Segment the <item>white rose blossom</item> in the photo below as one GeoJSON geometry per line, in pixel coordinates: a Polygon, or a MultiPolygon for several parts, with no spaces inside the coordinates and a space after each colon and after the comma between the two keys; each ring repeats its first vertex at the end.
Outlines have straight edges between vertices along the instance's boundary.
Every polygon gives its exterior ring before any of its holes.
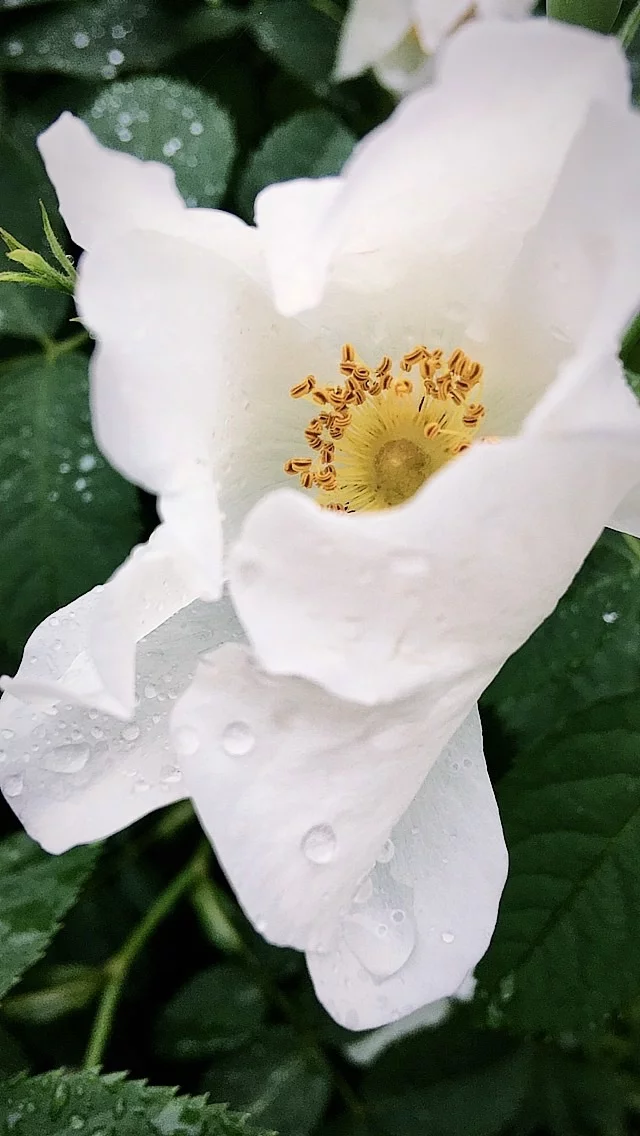
{"type": "Polygon", "coordinates": [[[91,379],[92,416],[98,444],[118,470],[157,496],[162,524],[109,581],[39,625],[0,704],[5,753],[0,770],[3,792],[29,832],[50,852],[105,837],[164,804],[190,796],[237,896],[254,925],[272,942],[304,950],[318,996],[338,1021],[355,1030],[389,1022],[458,990],[490,943],[507,866],[506,848],[484,760],[476,701],[503,663],[550,613],[605,525],[639,526],[640,411],[617,362],[619,336],[640,302],[640,131],[617,43],[579,30],[532,21],[468,25],[447,43],[435,85],[412,97],[360,145],[341,177],[276,185],[260,194],[255,229],[222,212],[186,208],[166,167],[101,148],[85,125],[66,114],[41,137],[41,149],[73,239],[84,247],[77,298],[81,317],[97,340],[91,379]]]}
{"type": "Polygon", "coordinates": [[[443,40],[465,21],[472,18],[520,18],[528,16],[536,0],[478,0],[474,3],[464,0],[352,0],[341,30],[334,77],[339,81],[351,79],[371,68],[381,85],[397,95],[404,96],[429,82],[433,75],[433,55],[443,40]]]}

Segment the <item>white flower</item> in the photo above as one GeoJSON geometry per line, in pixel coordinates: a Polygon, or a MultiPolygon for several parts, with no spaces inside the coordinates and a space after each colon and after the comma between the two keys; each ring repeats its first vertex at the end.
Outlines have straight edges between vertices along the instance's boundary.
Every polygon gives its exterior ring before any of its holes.
{"type": "Polygon", "coordinates": [[[637,116],[629,109],[627,68],[615,41],[533,20],[520,25],[477,23],[454,36],[441,56],[439,83],[409,100],[361,145],[342,178],[275,185],[260,196],[257,230],[221,212],[185,209],[168,169],[101,148],[83,124],[66,115],[42,137],[41,148],[73,238],[87,249],[80,268],[79,308],[98,342],[92,370],[92,413],[98,443],[117,468],[158,496],[162,525],[109,582],[39,626],[0,706],[6,753],[0,780],[6,796],[31,834],[53,852],[107,835],[162,804],[190,795],[248,917],[272,941],[305,950],[318,995],[338,1020],[353,1028],[375,1027],[458,990],[488,945],[506,872],[506,851],[483,756],[476,700],[503,663],[551,611],[621,502],[627,524],[637,525],[640,472],[640,412],[617,363],[618,337],[640,301],[640,142],[637,116]],[[354,507],[395,503],[401,507],[351,512],[354,507]]]}
{"type": "Polygon", "coordinates": [[[343,24],[334,74],[338,80],[350,79],[371,68],[381,85],[397,95],[404,96],[429,82],[433,75],[433,54],[443,40],[465,21],[472,18],[521,18],[529,14],[535,0],[479,0],[471,3],[467,0],[352,0],[343,24]]]}

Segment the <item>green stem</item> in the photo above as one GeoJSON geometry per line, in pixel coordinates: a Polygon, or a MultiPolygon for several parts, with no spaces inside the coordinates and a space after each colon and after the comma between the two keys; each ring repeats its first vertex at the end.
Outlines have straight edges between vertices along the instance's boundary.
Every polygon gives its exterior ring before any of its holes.
{"type": "Polygon", "coordinates": [[[208,857],[208,847],[202,846],[186,866],[157,898],[116,955],[105,966],[106,981],[93,1025],[83,1064],[83,1069],[91,1069],[101,1064],[108,1041],[118,1003],[127,978],[133,964],[149,939],[160,925],[172,912],[178,902],[205,874],[208,857]]]}
{"type": "MultiPolygon", "coordinates": [[[[241,953],[267,997],[281,1012],[294,1028],[307,1051],[315,1063],[328,1072],[338,1092],[353,1115],[361,1121],[366,1119],[365,1108],[347,1081],[332,1065],[315,1037],[301,1017],[296,1007],[282,991],[238,932],[233,927],[234,939],[234,953],[241,953]]],[[[220,946],[220,921],[222,918],[228,928],[230,922],[225,911],[225,896],[220,894],[208,875],[198,879],[196,891],[192,895],[195,909],[204,931],[216,946],[220,946]]]]}
{"type": "Polygon", "coordinates": [[[634,39],[636,34],[640,28],[640,2],[637,2],[625,20],[617,34],[622,45],[625,50],[630,46],[634,39]]]}

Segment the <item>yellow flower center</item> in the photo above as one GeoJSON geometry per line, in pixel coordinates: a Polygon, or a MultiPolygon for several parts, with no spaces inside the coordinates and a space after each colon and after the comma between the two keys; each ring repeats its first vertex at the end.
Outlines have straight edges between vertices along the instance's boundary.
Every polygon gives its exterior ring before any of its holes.
{"type": "Polygon", "coordinates": [[[294,399],[307,398],[320,408],[303,433],[313,456],[291,458],[284,464],[285,473],[298,476],[304,489],[318,489],[321,505],[342,512],[383,509],[400,504],[412,497],[432,473],[471,446],[485,413],[482,402],[470,400],[471,392],[482,386],[483,368],[457,348],[445,362],[442,350],[418,346],[400,359],[401,378],[394,376],[392,360],[386,355],[374,370],[360,360],[352,344],[343,345],[339,369],[343,379],[340,385],[320,387],[312,374],[289,391],[294,399]]]}

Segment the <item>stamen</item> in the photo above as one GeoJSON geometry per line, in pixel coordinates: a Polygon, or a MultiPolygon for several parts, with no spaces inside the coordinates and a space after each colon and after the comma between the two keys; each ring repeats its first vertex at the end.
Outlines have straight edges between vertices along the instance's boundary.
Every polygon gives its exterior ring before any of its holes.
{"type": "Polygon", "coordinates": [[[418,345],[401,357],[399,366],[402,377],[394,376],[391,356],[384,355],[376,367],[368,367],[358,356],[353,344],[343,344],[338,369],[345,382],[321,387],[312,374],[291,389],[292,398],[307,397],[321,409],[304,430],[305,441],[314,456],[290,459],[284,463],[285,473],[299,477],[302,488],[319,490],[324,507],[336,512],[351,512],[361,509],[378,509],[399,504],[411,497],[434,471],[470,448],[486,411],[480,401],[468,402],[469,393],[482,383],[483,367],[457,348],[445,362],[442,349],[418,345]],[[416,369],[420,381],[408,376],[416,369]]]}

